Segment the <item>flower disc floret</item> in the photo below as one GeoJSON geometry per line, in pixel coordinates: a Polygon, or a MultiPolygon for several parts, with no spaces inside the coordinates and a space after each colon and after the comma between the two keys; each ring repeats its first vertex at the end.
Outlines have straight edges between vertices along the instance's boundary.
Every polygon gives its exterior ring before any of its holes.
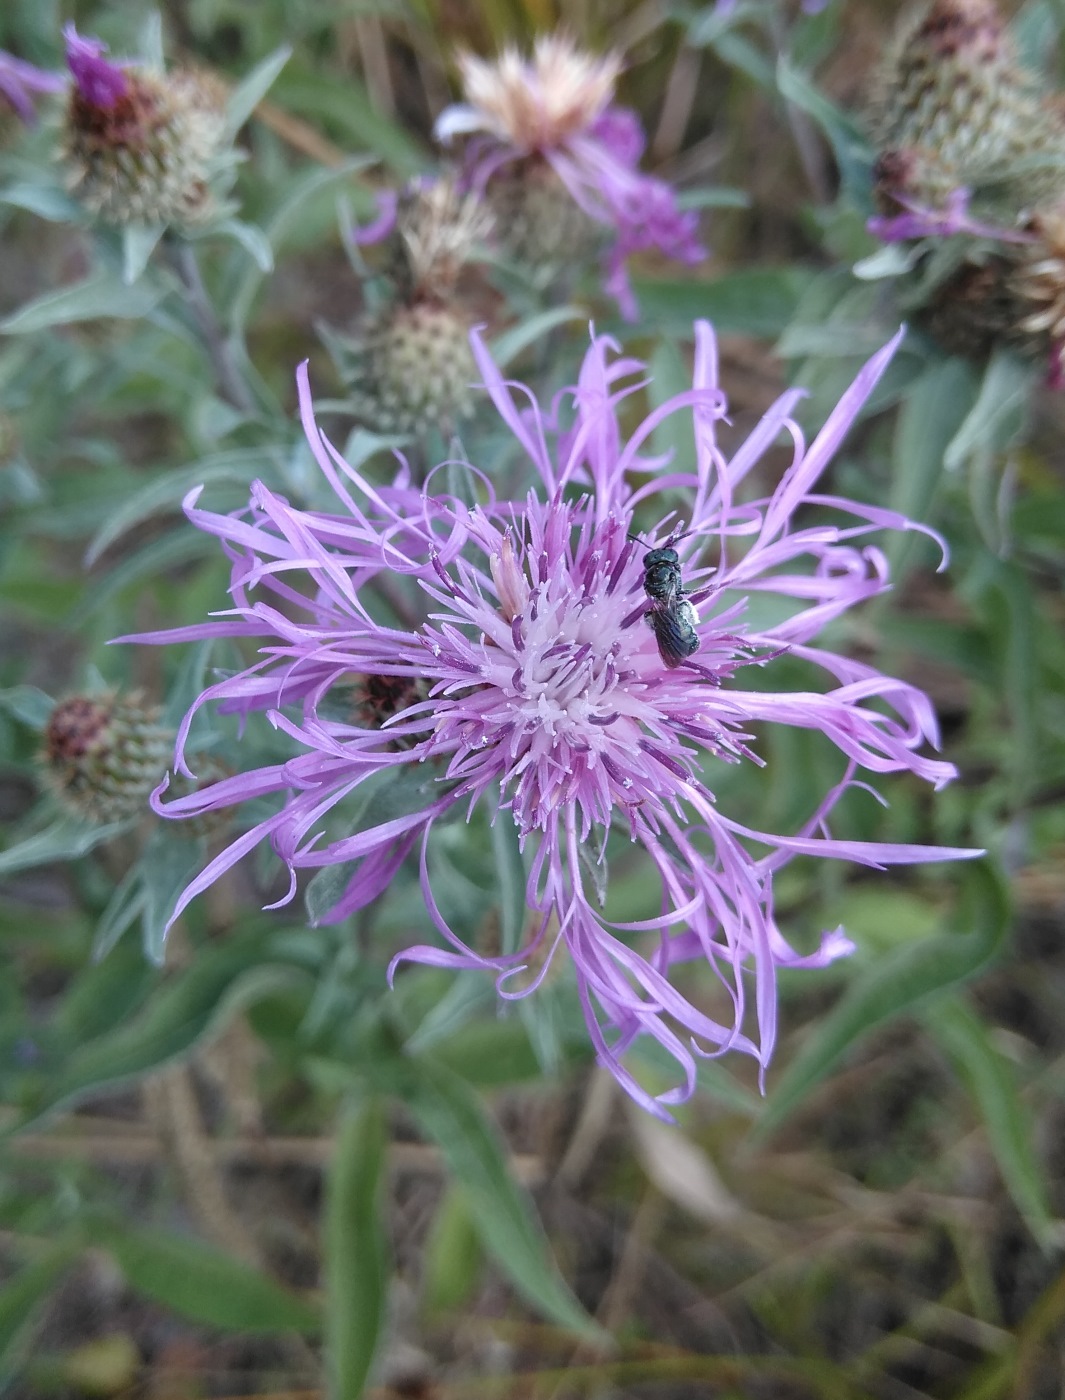
{"type": "Polygon", "coordinates": [[[181,818],[267,796],[277,807],[229,845],[186,889],[174,914],[265,838],[289,869],[291,898],[301,871],[345,865],[347,884],[327,918],[337,921],[377,899],[416,850],[425,904],[441,942],[406,949],[394,961],[490,971],[505,999],[534,991],[562,949],[568,953],[595,1052],[636,1100],[660,1116],[693,1092],[698,1058],[739,1049],[767,1065],[776,1036],[776,969],[827,964],[853,948],[843,930],[827,930],[817,951],[803,956],[788,944],[774,917],[773,876],[798,854],[878,866],[971,856],[972,850],[852,841],[831,833],[830,814],[860,773],[910,772],[940,787],[955,770],[925,751],[938,740],[932,706],[920,690],[814,643],[825,624],[888,587],[887,561],[868,537],[878,530],[919,528],[898,514],[817,492],[817,482],[893,354],[897,339],[869,361],[809,447],[791,416],[800,392],[786,392],[729,460],[716,444],[716,424],[726,415],[711,327],[698,324],[693,387],[651,412],[626,441],[618,423],[623,404],[644,386],[643,366],[595,336],[565,410],[543,412],[527,390],[506,383],[476,335],[473,350],[490,400],[526,455],[538,483],[524,498],[500,500],[478,473],[476,506],[439,490],[440,471],[418,489],[403,466],[390,487],[376,486],[342,458],[315,422],[305,366],[298,372],[302,420],[313,452],[338,501],[336,514],[299,509],[257,482],[247,512],[221,517],[187,499],[190,520],[221,539],[233,559],[232,609],[215,621],[138,639],[153,642],[244,637],[258,641],[258,660],[202,693],[179,732],[175,766],[183,773],[190,726],[205,703],[243,719],[261,710],[293,745],[287,761],[221,779],[204,790],[168,800],[164,785],[153,801],[162,814],[181,818]],[[430,875],[434,829],[445,817],[477,810],[513,828],[526,865],[527,943],[512,954],[483,953],[444,917],[430,875]],[[838,749],[840,776],[798,829],[781,835],[750,828],[721,810],[712,790],[718,763],[755,764],[765,724],[817,730],[838,749]],[[667,544],[676,549],[700,647],[683,665],[666,665],[649,622],[644,555],[667,544]],[[660,888],[660,914],[638,923],[605,916],[607,835],[615,828],[639,847],[660,888]],[[405,774],[417,795],[406,811],[345,829],[344,803],[376,778],[405,774]],[[623,1059],[638,1036],[651,1036],[677,1061],[680,1083],[655,1098],[640,1085],[623,1059]],[[691,416],[695,467],[686,471],[646,451],[652,432],[673,413],[691,416]],[[752,471],[783,432],[793,441],[792,463],[768,497],[751,492],[752,471]],[[676,987],[676,966],[695,962],[709,967],[724,990],[698,1005],[676,987]],[[782,652],[803,659],[822,683],[805,691],[767,687],[782,652]],[[373,712],[334,703],[360,675],[386,703],[373,712]],[[757,625],[746,606],[752,594],[775,596],[780,621],[757,625]],[[673,509],[639,531],[665,491],[685,503],[683,531],[673,509]],[[743,682],[751,665],[765,670],[757,688],[743,682]]]}

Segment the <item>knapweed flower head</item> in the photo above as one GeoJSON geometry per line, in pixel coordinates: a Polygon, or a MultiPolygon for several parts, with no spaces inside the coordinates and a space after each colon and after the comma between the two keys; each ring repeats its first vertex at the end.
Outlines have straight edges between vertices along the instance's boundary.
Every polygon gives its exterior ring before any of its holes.
{"type": "Polygon", "coordinates": [[[605,286],[627,317],[635,318],[636,307],[625,269],[626,259],[635,252],[654,249],[685,263],[695,263],[707,256],[698,236],[697,214],[679,209],[671,186],[638,170],[645,138],[636,113],[612,103],[621,61],[615,54],[593,55],[581,51],[564,35],[541,36],[528,59],[510,47],[494,63],[466,54],[458,58],[466,102],[448,107],[436,122],[437,138],[449,143],[458,135],[474,135],[464,154],[463,170],[468,184],[497,207],[499,233],[514,256],[532,264],[582,261],[599,241],[597,225],[606,233],[605,286]]]}
{"type": "Polygon", "coordinates": [[[1031,329],[1039,315],[1027,304],[1028,268],[1044,264],[1047,256],[1038,246],[1065,194],[1065,122],[1059,102],[1042,92],[1035,77],[1017,63],[1007,29],[992,0],[933,0],[911,20],[885,70],[872,125],[879,153],[874,170],[874,197],[882,212],[868,222],[869,231],[884,242],[909,242],[906,267],[917,272],[903,289],[903,302],[951,352],[982,356],[1001,343],[1035,357],[1050,357],[1052,379],[1060,356],[1053,338],[1031,329]]]}
{"type": "Polygon", "coordinates": [[[35,96],[58,92],[65,88],[67,80],[65,74],[41,69],[0,49],[0,103],[7,104],[27,126],[36,122],[35,96]]]}
{"type": "Polygon", "coordinates": [[[379,217],[355,233],[360,246],[379,245],[377,258],[390,292],[385,304],[367,313],[352,336],[331,335],[330,345],[348,387],[351,410],[365,425],[381,433],[420,433],[435,427],[451,432],[474,411],[471,388],[477,372],[468,343],[473,318],[459,285],[462,272],[477,256],[492,227],[493,217],[479,197],[459,189],[454,179],[444,178],[415,180],[402,193],[387,192],[379,197],[379,217]]]}
{"type": "Polygon", "coordinates": [[[108,691],[69,696],[55,704],[46,726],[41,757],[45,781],[63,809],[96,825],[122,820],[144,810],[144,804],[166,770],[167,759],[172,748],[173,730],[162,726],[160,708],[147,702],[139,691],[128,694],[108,691]]]}
{"type": "Polygon", "coordinates": [[[218,86],[200,74],[179,70],[166,75],[133,62],[116,63],[106,58],[106,46],[99,40],[80,36],[72,24],[64,28],[68,63],[73,79],[64,134],[64,153],[70,190],[97,218],[115,225],[191,224],[204,221],[214,211],[209,184],[224,133],[224,97],[218,86]]]}
{"type": "Polygon", "coordinates": [[[206,704],[246,719],[258,709],[292,742],[292,756],[170,801],[164,789],[153,799],[162,815],[190,818],[224,805],[269,798],[276,806],[214,859],[182,894],[177,911],[265,839],[290,871],[290,899],[300,872],[343,866],[342,890],[327,918],[338,921],[378,899],[410,857],[420,868],[423,897],[441,944],[409,947],[394,960],[491,973],[503,998],[526,996],[567,953],[595,1051],[637,1102],[661,1116],[693,1092],[698,1058],[737,1049],[767,1065],[776,1039],[776,969],[827,964],[853,948],[842,928],[826,932],[818,950],[803,956],[787,943],[774,915],[773,876],[796,856],[821,856],[875,867],[973,855],[974,851],[854,841],[830,831],[831,812],[864,773],[911,772],[938,787],[955,776],[953,766],[925,752],[937,742],[935,714],[922,691],[816,644],[825,625],[889,586],[886,558],[869,537],[878,530],[916,528],[900,515],[821,492],[820,478],[894,352],[897,338],[866,365],[809,447],[791,415],[802,391],[787,391],[730,459],[717,444],[716,428],[726,413],[712,328],[698,323],[693,387],[651,412],[626,441],[618,420],[645,385],[642,365],[594,335],[576,385],[545,412],[523,386],[507,384],[477,336],[473,348],[488,397],[534,470],[528,495],[501,500],[478,472],[477,504],[444,488],[442,470],[418,489],[403,465],[389,487],[376,486],[344,460],[316,424],[305,365],[298,373],[303,428],[337,503],[328,514],[297,508],[259,482],[245,511],[228,517],[202,509],[193,491],[185,509],[196,526],[219,537],[233,560],[232,607],[215,621],[130,639],[158,643],[218,637],[254,640],[259,659],[205,689],[179,732],[175,766],[186,773],[185,747],[196,712],[206,704]],[[445,917],[430,878],[438,827],[477,811],[514,829],[526,862],[527,941],[517,951],[484,950],[445,917]],[[713,790],[724,765],[759,765],[760,732],[769,724],[818,731],[839,750],[838,782],[812,799],[805,823],[785,834],[756,830],[720,808],[713,790]],[[661,894],[657,916],[619,922],[605,915],[607,835],[636,843],[661,894]],[[651,1036],[677,1061],[680,1082],[656,1098],[643,1089],[623,1061],[638,1036],[651,1036]],[[683,469],[648,450],[653,431],[678,412],[692,418],[695,468],[683,469]],[[408,781],[417,795],[397,814],[379,809],[353,831],[344,807],[385,775],[387,793],[408,781]],[[701,963],[719,979],[717,1012],[688,999],[676,985],[678,964],[701,963]],[[783,433],[792,439],[792,462],[768,496],[751,487],[767,451],[783,433]],[[805,690],[772,688],[782,655],[805,662],[822,683],[805,690]],[[748,600],[774,598],[776,622],[748,615],[748,600]]]}

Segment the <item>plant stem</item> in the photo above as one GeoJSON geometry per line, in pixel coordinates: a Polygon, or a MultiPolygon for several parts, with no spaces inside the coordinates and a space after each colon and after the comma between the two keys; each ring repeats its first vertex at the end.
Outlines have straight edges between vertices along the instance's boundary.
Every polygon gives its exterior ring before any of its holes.
{"type": "Polygon", "coordinates": [[[212,364],[219,392],[239,412],[251,415],[257,414],[257,405],[250,389],[234,358],[231,344],[227,338],[209,298],[194,250],[188,242],[182,241],[170,243],[171,260],[187,295],[187,301],[203,346],[212,364]]]}

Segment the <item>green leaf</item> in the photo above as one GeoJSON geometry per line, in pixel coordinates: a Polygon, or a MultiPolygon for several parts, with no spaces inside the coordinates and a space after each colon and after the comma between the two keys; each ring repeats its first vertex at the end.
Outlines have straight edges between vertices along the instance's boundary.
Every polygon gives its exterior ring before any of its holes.
{"type": "Polygon", "coordinates": [[[370,1098],[345,1116],[339,1131],[328,1180],[325,1209],[326,1338],[331,1381],[330,1400],[357,1400],[362,1397],[381,1337],[386,1311],[389,1270],[383,1191],[386,1168],[386,1123],[381,1101],[370,1098]]]}
{"type": "Polygon", "coordinates": [[[933,1011],[922,1018],[928,1032],[938,1041],[967,1085],[981,1113],[998,1166],[1011,1197],[1037,1237],[1050,1243],[1053,1225],[1045,1180],[1033,1146],[1033,1123],[1022,1098],[1013,1067],[992,1042],[986,1025],[959,997],[938,998],[933,1011]]]}
{"type": "Polygon", "coordinates": [[[382,116],[370,98],[363,84],[349,73],[341,80],[320,71],[303,71],[291,66],[278,82],[276,99],[281,105],[309,119],[325,124],[342,135],[346,144],[356,149],[369,150],[402,176],[410,176],[419,172],[427,164],[424,149],[399,125],[382,116]]]}
{"type": "Polygon", "coordinates": [[[231,143],[259,103],[273,85],[291,55],[292,49],[287,46],[282,46],[255,67],[241,82],[229,96],[226,107],[226,119],[223,134],[223,144],[231,143]]]}
{"type": "Polygon", "coordinates": [[[944,456],[945,465],[950,470],[957,470],[976,451],[993,454],[1011,445],[1022,428],[1037,373],[1035,367],[1008,350],[997,349],[989,361],[977,400],[947,446],[944,456]]]}
{"type": "Polygon", "coordinates": [[[103,318],[135,319],[145,316],[158,305],[168,291],[163,282],[142,280],[132,287],[126,285],[117,274],[107,271],[92,274],[82,281],[44,294],[23,306],[0,323],[0,332],[11,334],[28,334],[60,325],[103,318]]]}
{"type": "Polygon", "coordinates": [[[781,57],[777,66],[777,82],[781,95],[813,119],[821,128],[833,148],[844,189],[858,200],[868,200],[873,151],[856,119],[838,107],[814,86],[809,77],[791,65],[786,58],[781,57]]]}
{"type": "Polygon", "coordinates": [[[719,334],[746,334],[763,337],[772,337],[782,334],[797,312],[800,299],[812,275],[799,267],[746,269],[707,281],[634,280],[634,288],[640,304],[642,319],[662,333],[691,339],[693,321],[698,317],[710,320],[719,334]]]}
{"type": "Polygon", "coordinates": [[[44,730],[55,704],[54,698],[36,687],[28,685],[20,685],[0,691],[0,708],[13,716],[26,726],[39,732],[44,730]]]}
{"type": "Polygon", "coordinates": [[[1009,912],[1005,887],[986,861],[966,867],[963,877],[964,912],[957,921],[971,929],[966,935],[951,933],[900,946],[894,953],[880,958],[855,978],[831,1013],[826,1016],[783,1073],[751,1138],[761,1143],[801,1104],[843,1057],[872,1030],[899,1015],[917,1010],[934,994],[965,981],[986,967],[1000,950],[1006,934],[1009,912]]]}
{"type": "Polygon", "coordinates": [[[493,359],[500,368],[505,368],[527,348],[559,326],[574,321],[587,321],[587,312],[579,308],[568,306],[554,307],[526,319],[501,334],[492,341],[489,348],[493,359]]]}
{"type": "Polygon", "coordinates": [[[588,1317],[555,1267],[546,1239],[526,1192],[510,1176],[502,1143],[473,1091],[450,1071],[428,1059],[410,1060],[410,1071],[397,1088],[427,1137],[440,1146],[453,1177],[462,1183],[473,1205],[475,1222],[484,1247],[526,1300],[557,1324],[598,1342],[604,1339],[601,1329],[588,1317]]]}
{"type": "MultiPolygon", "coordinates": [[[[370,156],[353,157],[336,168],[311,170],[293,182],[287,195],[266,219],[263,233],[273,260],[289,235],[298,228],[309,202],[331,185],[343,181],[370,163],[370,156]]],[[[227,316],[230,330],[242,331],[250,313],[256,294],[264,279],[264,270],[258,262],[247,266],[237,284],[227,316]]]]}
{"type": "Polygon", "coordinates": [[[78,1253],[76,1248],[66,1245],[52,1248],[17,1274],[0,1290],[0,1386],[5,1386],[16,1378],[18,1371],[28,1352],[34,1320],[43,1303],[78,1253]]]}
{"type": "Polygon", "coordinates": [[[132,1288],[189,1319],[220,1329],[250,1332],[291,1331],[315,1335],[322,1328],[319,1311],[261,1273],[198,1241],[153,1230],[132,1228],[117,1221],[99,1219],[88,1224],[91,1234],[116,1260],[132,1288]]]}
{"type": "Polygon", "coordinates": [[[84,209],[56,185],[27,182],[15,183],[0,189],[0,203],[24,210],[53,223],[80,223],[84,217],[84,209]]]}
{"type": "Polygon", "coordinates": [[[127,286],[131,286],[139,280],[149,261],[165,230],[165,226],[134,226],[125,227],[122,233],[123,281],[127,286]]]}
{"type": "Polygon", "coordinates": [[[144,911],[147,895],[139,867],[134,867],[116,888],[99,921],[94,935],[92,955],[94,961],[101,961],[111,952],[126,931],[144,911]]]}
{"type": "Polygon", "coordinates": [[[130,826],[129,820],[99,826],[68,816],[62,816],[45,829],[0,853],[0,876],[6,877],[18,871],[54,862],[64,862],[82,857],[98,845],[130,826]]]}
{"type": "Polygon", "coordinates": [[[422,1270],[422,1304],[432,1323],[442,1314],[460,1315],[473,1298],[482,1271],[483,1253],[480,1247],[474,1206],[467,1191],[459,1183],[451,1183],[445,1191],[436,1210],[426,1246],[422,1270]]]}
{"type": "MultiPolygon", "coordinates": [[[[892,455],[893,467],[890,500],[890,507],[918,523],[928,518],[936,489],[940,481],[945,453],[975,399],[977,381],[970,364],[956,356],[930,362],[925,372],[916,379],[904,399],[897,421],[892,455]]],[[[895,533],[888,544],[895,579],[903,560],[911,557],[921,538],[909,533],[895,533]]]]}
{"type": "Polygon", "coordinates": [[[495,861],[499,892],[499,903],[503,953],[515,952],[522,944],[527,916],[526,894],[527,874],[520,846],[517,826],[510,818],[509,812],[499,811],[490,830],[491,848],[495,861]]]}
{"type": "Polygon", "coordinates": [[[269,273],[274,267],[273,251],[267,235],[257,226],[235,218],[229,218],[214,226],[213,233],[230,237],[245,250],[262,273],[269,273]]]}
{"type": "Polygon", "coordinates": [[[219,1030],[236,1008],[258,1000],[289,984],[296,972],[293,968],[269,962],[270,950],[264,947],[261,933],[199,950],[192,965],[158,990],[143,1013],[83,1046],[41,1082],[17,1131],[69,1102],[142,1075],[188,1054],[197,1044],[219,1030]]]}
{"type": "Polygon", "coordinates": [[[163,510],[177,511],[185,494],[195,486],[227,481],[246,483],[263,471],[265,453],[262,448],[243,448],[215,454],[155,476],[139,491],[135,492],[121,505],[111,512],[91,543],[86,554],[86,565],[91,567],[109,546],[142,521],[163,510]]]}
{"type": "Polygon", "coordinates": [[[142,934],[144,955],[158,965],[163,961],[166,927],[180,894],[203,865],[206,842],[188,832],[173,830],[170,823],[157,824],[143,851],[139,862],[145,897],[142,913],[142,934]]]}

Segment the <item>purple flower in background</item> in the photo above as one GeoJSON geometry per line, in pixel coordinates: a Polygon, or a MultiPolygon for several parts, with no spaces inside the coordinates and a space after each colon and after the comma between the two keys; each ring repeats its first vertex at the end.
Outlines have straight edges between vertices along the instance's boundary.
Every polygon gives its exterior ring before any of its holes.
{"type": "Polygon", "coordinates": [[[926,237],[948,237],[963,233],[975,237],[986,237],[1003,242],[1028,243],[1036,241],[1030,233],[974,220],[969,213],[970,191],[962,186],[949,193],[943,209],[927,208],[900,192],[893,192],[891,198],[905,211],[896,215],[879,215],[868,219],[866,227],[871,234],[886,243],[914,240],[926,237]]]}
{"type": "Polygon", "coordinates": [[[621,64],[616,55],[593,56],[577,49],[566,37],[541,36],[529,60],[507,48],[495,63],[465,54],[458,59],[467,102],[448,107],[437,120],[436,135],[446,143],[459,135],[476,134],[466,151],[465,174],[471,187],[483,193],[494,179],[526,159],[546,162],[585,216],[613,231],[614,241],[606,256],[606,290],[617,299],[624,316],[635,319],[637,307],[625,273],[625,259],[636,251],[654,249],[689,265],[701,261],[707,254],[698,237],[698,214],[679,209],[673,189],[663,181],[640,173],[637,167],[646,141],[637,116],[631,110],[611,105],[621,64]]]}
{"type": "Polygon", "coordinates": [[[878,529],[920,529],[896,513],[818,492],[818,482],[894,352],[898,337],[868,362],[809,447],[791,416],[802,391],[785,392],[729,460],[717,445],[714,428],[726,413],[712,328],[698,323],[693,387],[652,411],[626,441],[618,421],[646,382],[643,365],[594,336],[566,411],[543,411],[523,386],[507,384],[477,337],[473,347],[489,398],[535,470],[537,484],[523,499],[501,500],[478,472],[480,505],[448,495],[437,472],[420,488],[403,465],[391,486],[377,487],[346,462],[316,426],[305,365],[298,376],[303,428],[338,504],[334,513],[298,509],[258,482],[246,511],[225,517],[185,502],[192,523],[220,538],[233,561],[232,608],[216,621],[125,640],[164,643],[212,638],[257,638],[259,660],[202,693],[177,737],[176,768],[188,775],[184,751],[194,713],[206,703],[245,719],[258,709],[293,742],[294,756],[166,802],[164,785],[154,800],[162,815],[188,818],[261,797],[280,805],[223,850],[185,890],[174,915],[265,838],[289,870],[291,899],[298,871],[345,865],[347,882],[328,918],[335,922],[376,900],[415,851],[426,905],[442,944],[407,948],[396,960],[491,972],[504,999],[529,994],[566,949],[597,1055],[638,1103],[660,1116],[693,1093],[698,1058],[740,1049],[767,1065],[776,1039],[776,968],[825,965],[854,947],[841,928],[825,932],[819,950],[804,956],[789,947],[774,917],[773,875],[796,856],[821,856],[875,867],[974,856],[973,850],[853,841],[831,834],[830,814],[859,773],[911,772],[939,787],[955,776],[952,766],[923,752],[938,739],[932,705],[920,690],[814,643],[826,624],[889,587],[885,555],[866,538],[878,529]],[[483,805],[494,823],[513,823],[527,864],[525,947],[500,955],[479,952],[447,921],[434,896],[429,855],[436,825],[483,805]],[[839,780],[811,803],[801,828],[782,835],[753,829],[720,809],[713,793],[719,765],[761,764],[759,732],[768,723],[819,731],[840,751],[839,780]],[[638,844],[660,890],[659,915],[637,922],[604,914],[606,834],[614,828],[638,844]],[[353,834],[340,805],[378,775],[406,773],[422,794],[403,815],[381,814],[353,834]],[[656,1098],[646,1093],[622,1061],[637,1036],[652,1036],[677,1061],[681,1082],[656,1098]],[[692,415],[694,470],[649,453],[651,433],[675,413],[692,415]],[[716,1004],[696,1005],[675,986],[677,964],[706,963],[721,982],[716,1004]],[[753,471],[783,432],[793,442],[792,462],[768,497],[752,491],[753,471]],[[676,546],[683,592],[647,586],[649,549],[676,546]],[[663,606],[694,632],[698,648],[684,660],[660,645],[663,606]],[[803,660],[821,685],[799,691],[771,686],[781,654],[803,660]],[[763,673],[753,689],[742,678],[752,665],[763,673]]]}
{"type": "Polygon", "coordinates": [[[67,61],[79,95],[90,106],[106,110],[112,109],[128,92],[128,81],[122,67],[103,57],[108,47],[100,39],[79,36],[74,23],[65,25],[63,32],[66,43],[67,61]]]}
{"type": "Polygon", "coordinates": [[[65,88],[67,80],[64,74],[41,69],[0,49],[0,94],[25,124],[32,125],[36,120],[33,94],[58,92],[65,88]]]}

